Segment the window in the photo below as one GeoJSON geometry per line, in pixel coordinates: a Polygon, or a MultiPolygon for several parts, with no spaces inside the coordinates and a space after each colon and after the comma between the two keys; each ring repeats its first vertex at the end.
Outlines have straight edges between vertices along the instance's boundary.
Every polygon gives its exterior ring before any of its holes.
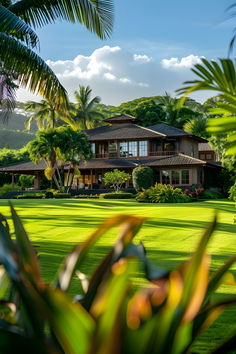
{"type": "Polygon", "coordinates": [[[168,171],[161,171],[162,175],[162,184],[170,184],[170,176],[168,171]]]}
{"type": "Polygon", "coordinates": [[[206,160],[212,160],[212,155],[213,154],[210,153],[206,154],[206,160]]]}
{"type": "Polygon", "coordinates": [[[148,155],[147,146],[147,141],[139,141],[139,156],[146,156],[148,155]]]}
{"type": "Polygon", "coordinates": [[[129,157],[137,156],[137,141],[132,141],[130,142],[129,143],[129,157]]]}
{"type": "Polygon", "coordinates": [[[176,184],[176,185],[180,184],[180,179],[179,172],[177,171],[172,171],[172,184],[176,184]]]}
{"type": "Polygon", "coordinates": [[[95,143],[91,143],[91,149],[94,156],[95,154],[95,143]]]}
{"type": "Polygon", "coordinates": [[[189,170],[182,170],[182,184],[189,184],[189,170]]]}
{"type": "Polygon", "coordinates": [[[117,144],[114,142],[110,142],[109,147],[109,157],[117,157],[117,144]]]}
{"type": "Polygon", "coordinates": [[[154,180],[156,183],[160,183],[161,179],[160,181],[160,171],[155,171],[154,174],[154,180]]]}
{"type": "Polygon", "coordinates": [[[120,142],[120,157],[128,157],[128,143],[126,142],[120,142]]]}
{"type": "Polygon", "coordinates": [[[205,154],[201,153],[200,155],[200,159],[203,160],[205,160],[205,154]]]}

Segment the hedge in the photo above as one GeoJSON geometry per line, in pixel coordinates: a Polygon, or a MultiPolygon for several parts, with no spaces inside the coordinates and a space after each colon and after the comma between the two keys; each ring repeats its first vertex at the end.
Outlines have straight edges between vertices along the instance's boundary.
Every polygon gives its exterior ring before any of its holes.
{"type": "Polygon", "coordinates": [[[100,199],[130,199],[135,198],[135,195],[131,193],[120,192],[116,193],[118,192],[114,192],[112,193],[106,193],[100,194],[100,199]]]}

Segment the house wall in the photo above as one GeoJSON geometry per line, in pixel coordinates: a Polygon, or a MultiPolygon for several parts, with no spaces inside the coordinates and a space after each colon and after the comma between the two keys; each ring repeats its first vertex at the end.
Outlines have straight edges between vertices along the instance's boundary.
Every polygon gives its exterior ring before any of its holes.
{"type": "Polygon", "coordinates": [[[198,158],[198,142],[192,139],[187,138],[183,137],[181,137],[179,143],[179,151],[180,151],[189,156],[193,157],[198,158]]]}

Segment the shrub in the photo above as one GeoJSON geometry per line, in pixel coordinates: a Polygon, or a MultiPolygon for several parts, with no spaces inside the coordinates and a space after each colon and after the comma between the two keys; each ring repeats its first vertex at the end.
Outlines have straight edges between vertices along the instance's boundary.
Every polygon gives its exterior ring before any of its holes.
{"type": "Polygon", "coordinates": [[[218,189],[220,188],[208,188],[210,189],[205,189],[202,195],[203,198],[208,199],[217,199],[221,197],[222,195],[220,190],[218,189]]]}
{"type": "MultiPolygon", "coordinates": [[[[0,187],[0,196],[1,196],[6,193],[12,191],[12,184],[4,184],[4,185],[0,187]]],[[[20,189],[20,186],[16,184],[15,183],[14,188],[15,190],[20,189]]]]}
{"type": "Polygon", "coordinates": [[[135,195],[131,193],[120,192],[116,193],[118,192],[112,192],[110,193],[106,193],[100,194],[100,199],[128,199],[135,198],[135,195]]]}
{"type": "Polygon", "coordinates": [[[28,188],[33,187],[34,185],[34,176],[30,175],[20,175],[19,179],[19,183],[21,187],[28,188]]]}
{"type": "Polygon", "coordinates": [[[99,197],[99,195],[97,194],[86,194],[82,195],[82,194],[80,195],[76,195],[75,198],[78,199],[98,199],[99,197]]]}
{"type": "Polygon", "coordinates": [[[229,193],[229,199],[236,202],[236,181],[235,184],[230,188],[229,193]]]}
{"type": "MultiPolygon", "coordinates": [[[[53,284],[45,284],[41,275],[37,255],[20,220],[12,206],[11,207],[14,230],[10,230],[7,219],[1,216],[0,223],[0,261],[2,265],[0,276],[1,312],[0,353],[84,353],[122,353],[157,353],[161,354],[172,353],[184,354],[191,351],[191,346],[199,335],[212,324],[227,307],[236,304],[236,296],[212,302],[214,294],[222,283],[234,283],[233,275],[229,271],[236,258],[232,257],[220,268],[210,275],[210,256],[205,251],[215,226],[215,220],[208,226],[194,253],[177,269],[167,270],[154,266],[147,257],[144,246],[134,244],[132,240],[146,219],[122,215],[105,220],[95,232],[83,243],[76,246],[63,262],[53,284]],[[122,226],[120,235],[115,243],[101,261],[88,280],[85,274],[81,273],[81,267],[85,267],[85,260],[96,241],[114,226],[122,226]],[[84,291],[73,299],[66,293],[76,273],[84,291]],[[143,270],[143,275],[146,279],[146,288],[137,288],[132,281],[140,265],[143,270]],[[119,342],[119,351],[116,350],[119,342]],[[10,235],[14,234],[15,240],[10,235]]],[[[214,353],[226,353],[236,348],[233,336],[225,340],[222,333],[223,342],[214,353]]]]}
{"type": "Polygon", "coordinates": [[[191,198],[187,195],[183,193],[181,189],[177,188],[175,188],[171,185],[159,184],[156,183],[155,186],[151,187],[148,189],[144,190],[138,194],[137,199],[137,201],[141,202],[162,203],[179,203],[190,202],[191,198]]]}
{"type": "Polygon", "coordinates": [[[45,198],[48,199],[55,197],[54,196],[53,192],[49,191],[46,191],[45,194],[45,198]]]}
{"type": "Polygon", "coordinates": [[[58,193],[54,193],[54,198],[59,199],[71,198],[71,193],[64,193],[56,192],[58,193]]]}
{"type": "Polygon", "coordinates": [[[153,184],[153,171],[151,168],[147,167],[138,167],[133,170],[132,175],[133,185],[135,189],[137,192],[141,192],[143,189],[147,189],[151,187],[153,184]]]}

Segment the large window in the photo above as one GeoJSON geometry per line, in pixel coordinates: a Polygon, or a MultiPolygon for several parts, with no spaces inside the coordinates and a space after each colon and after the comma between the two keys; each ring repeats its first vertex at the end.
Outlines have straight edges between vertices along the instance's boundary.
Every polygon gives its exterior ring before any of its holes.
{"type": "Polygon", "coordinates": [[[163,170],[161,171],[162,173],[162,184],[170,184],[170,176],[168,171],[163,170]]]}
{"type": "Polygon", "coordinates": [[[128,143],[126,142],[120,142],[120,157],[128,157],[128,143]]]}
{"type": "Polygon", "coordinates": [[[189,184],[189,170],[182,170],[182,184],[189,184]]]}
{"type": "Polygon", "coordinates": [[[148,154],[147,147],[148,149],[147,141],[139,141],[139,156],[147,156],[148,154]]]}
{"type": "Polygon", "coordinates": [[[172,184],[178,185],[179,183],[180,185],[180,175],[178,171],[171,171],[172,177],[172,184]]]}
{"type": "Polygon", "coordinates": [[[129,157],[133,157],[137,156],[137,141],[133,141],[129,142],[129,157]]]}
{"type": "Polygon", "coordinates": [[[109,157],[117,157],[117,143],[113,142],[110,142],[109,147],[109,157]]]}

